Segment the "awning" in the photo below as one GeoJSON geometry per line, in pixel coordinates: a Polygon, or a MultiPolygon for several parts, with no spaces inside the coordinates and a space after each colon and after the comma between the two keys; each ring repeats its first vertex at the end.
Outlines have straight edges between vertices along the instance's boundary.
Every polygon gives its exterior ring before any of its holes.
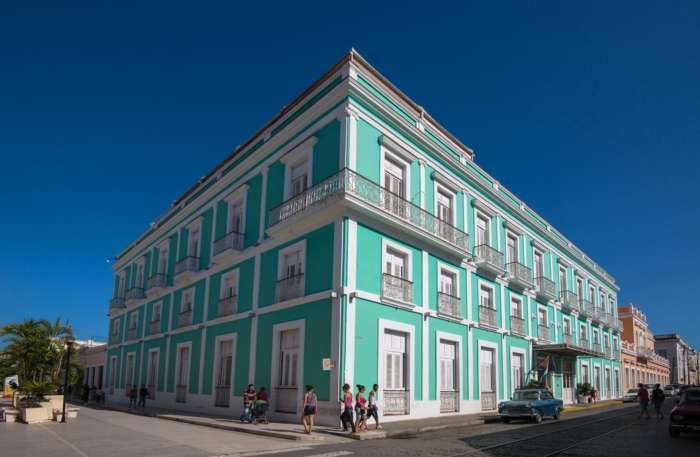
{"type": "Polygon", "coordinates": [[[564,343],[559,344],[537,344],[533,345],[533,350],[539,352],[546,352],[559,355],[575,357],[579,356],[596,357],[604,357],[604,354],[593,351],[589,349],[564,343]]]}

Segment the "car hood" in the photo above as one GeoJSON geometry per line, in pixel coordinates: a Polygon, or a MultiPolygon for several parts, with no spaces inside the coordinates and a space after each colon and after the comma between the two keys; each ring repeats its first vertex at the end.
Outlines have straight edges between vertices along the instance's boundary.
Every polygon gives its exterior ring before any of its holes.
{"type": "Polygon", "coordinates": [[[681,414],[685,414],[700,415],[700,405],[694,404],[685,404],[683,405],[678,405],[673,408],[672,413],[681,414]]]}

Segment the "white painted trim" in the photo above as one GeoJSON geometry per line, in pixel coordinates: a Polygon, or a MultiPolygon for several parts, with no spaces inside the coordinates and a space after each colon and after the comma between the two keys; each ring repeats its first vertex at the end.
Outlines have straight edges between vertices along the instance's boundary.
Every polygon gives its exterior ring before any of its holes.
{"type": "Polygon", "coordinates": [[[261,190],[261,194],[260,201],[261,201],[260,208],[258,242],[259,244],[265,242],[266,217],[268,209],[267,207],[267,190],[268,172],[269,170],[267,166],[263,166],[260,171],[262,178],[261,190]]]}
{"type": "MultiPolygon", "coordinates": [[[[510,361],[510,369],[508,375],[510,391],[510,394],[506,395],[506,399],[510,399],[513,392],[514,392],[512,375],[513,369],[513,354],[518,354],[523,356],[523,363],[522,370],[525,375],[528,371],[528,363],[527,351],[526,351],[519,347],[511,345],[510,350],[510,354],[508,354],[510,361]]],[[[522,379],[523,383],[525,382],[525,379],[522,379]]]]}
{"type": "Polygon", "coordinates": [[[348,156],[348,167],[352,170],[356,170],[357,154],[357,114],[353,111],[348,111],[348,156]]]}
{"type": "Polygon", "coordinates": [[[285,279],[284,275],[284,268],[282,260],[286,255],[291,254],[297,252],[301,252],[302,274],[306,275],[308,273],[306,267],[307,248],[306,243],[306,238],[303,239],[284,248],[283,248],[278,251],[277,274],[277,280],[285,279]]]}
{"type": "Polygon", "coordinates": [[[433,183],[434,190],[433,207],[433,213],[435,217],[439,219],[438,208],[438,193],[442,192],[443,193],[448,195],[451,202],[452,220],[448,222],[455,227],[457,226],[457,192],[451,188],[444,185],[442,181],[434,180],[433,183]]]}
{"type": "Polygon", "coordinates": [[[257,348],[258,317],[256,315],[251,318],[251,333],[250,337],[249,360],[248,383],[254,383],[255,381],[256,362],[257,348]]]}
{"type": "Polygon", "coordinates": [[[183,347],[187,347],[189,348],[188,352],[189,356],[188,364],[185,377],[187,382],[186,383],[186,399],[189,394],[190,380],[190,376],[192,364],[193,351],[192,350],[192,341],[187,341],[176,344],[176,354],[175,367],[173,375],[174,377],[174,382],[173,384],[175,392],[177,389],[177,379],[178,367],[181,363],[180,356],[180,349],[183,347]]]}
{"type": "Polygon", "coordinates": [[[480,368],[481,362],[480,357],[481,349],[485,348],[493,350],[493,354],[495,359],[493,363],[495,370],[495,378],[494,382],[495,386],[495,392],[497,396],[497,400],[501,400],[501,396],[499,390],[499,372],[503,369],[499,367],[498,359],[499,355],[498,344],[492,342],[487,340],[478,339],[477,347],[479,356],[477,360],[478,360],[479,375],[478,378],[478,386],[479,398],[481,401],[482,386],[481,384],[482,380],[480,374],[480,368]]]}
{"type": "MultiPolygon", "coordinates": [[[[352,386],[354,381],[355,347],[356,319],[356,308],[355,299],[348,297],[346,304],[345,327],[345,357],[344,376],[345,382],[352,386]]],[[[357,221],[350,219],[348,221],[348,241],[347,250],[348,254],[347,265],[347,280],[348,288],[354,291],[356,286],[357,268],[357,221]]],[[[376,302],[380,301],[378,296],[376,302]]]]}
{"type": "Polygon", "coordinates": [[[307,189],[313,185],[313,148],[317,141],[316,136],[310,136],[309,138],[279,159],[285,165],[284,184],[284,195],[283,200],[285,201],[291,198],[291,168],[302,164],[306,164],[307,178],[307,189]]]}
{"type": "MultiPolygon", "coordinates": [[[[435,340],[435,355],[436,383],[435,387],[436,391],[436,398],[439,404],[440,399],[441,385],[441,374],[439,362],[439,346],[441,340],[448,341],[456,344],[457,378],[454,385],[458,386],[459,395],[458,408],[461,403],[465,386],[463,371],[464,366],[463,361],[464,357],[462,352],[464,348],[462,335],[441,331],[436,331],[435,340]]],[[[424,384],[429,384],[429,382],[424,382],[424,384]]],[[[429,396],[423,398],[425,399],[429,398],[429,396]]],[[[468,382],[466,387],[468,390],[468,382]]]]}
{"type": "MultiPolygon", "coordinates": [[[[230,333],[222,334],[216,336],[214,342],[213,366],[212,387],[211,391],[215,401],[217,377],[220,367],[219,365],[220,361],[220,343],[226,341],[232,341],[232,358],[231,387],[241,387],[239,386],[235,386],[236,360],[236,356],[238,345],[238,333],[234,331],[230,333]]],[[[201,380],[200,381],[200,385],[202,385],[201,380]]]]}
{"type": "MultiPolygon", "coordinates": [[[[461,277],[459,269],[455,267],[440,260],[437,260],[437,276],[436,280],[437,280],[436,288],[437,292],[440,292],[440,282],[442,270],[446,270],[455,276],[455,281],[456,291],[454,291],[456,297],[460,297],[460,307],[461,305],[461,281],[461,277]]],[[[424,280],[424,284],[428,285],[428,282],[424,280]]],[[[426,289],[428,287],[423,287],[426,289]]]]}
{"type": "Polygon", "coordinates": [[[383,187],[383,180],[385,169],[385,164],[387,157],[391,160],[401,165],[404,169],[404,197],[407,201],[412,199],[411,190],[411,165],[413,158],[406,156],[399,151],[389,150],[383,145],[380,148],[380,177],[379,175],[380,186],[383,187]]]}

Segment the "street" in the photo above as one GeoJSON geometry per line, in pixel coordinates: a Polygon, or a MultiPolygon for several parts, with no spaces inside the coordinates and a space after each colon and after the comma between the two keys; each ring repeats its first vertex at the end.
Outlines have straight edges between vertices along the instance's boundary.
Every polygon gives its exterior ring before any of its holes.
{"type": "Polygon", "coordinates": [[[673,440],[667,432],[668,414],[674,402],[667,400],[665,420],[639,419],[636,405],[600,411],[594,410],[564,415],[559,421],[547,420],[539,425],[522,422],[507,424],[495,423],[457,428],[396,438],[323,445],[264,437],[185,424],[105,410],[82,409],[78,420],[67,425],[54,423],[28,426],[21,424],[0,424],[0,440],[3,457],[20,457],[47,455],[58,457],[160,456],[189,457],[268,455],[295,457],[310,456],[353,456],[363,457],[406,456],[436,456],[447,457],[502,456],[547,457],[556,455],[571,456],[675,456],[697,456],[700,448],[700,436],[685,436],[673,440]]]}

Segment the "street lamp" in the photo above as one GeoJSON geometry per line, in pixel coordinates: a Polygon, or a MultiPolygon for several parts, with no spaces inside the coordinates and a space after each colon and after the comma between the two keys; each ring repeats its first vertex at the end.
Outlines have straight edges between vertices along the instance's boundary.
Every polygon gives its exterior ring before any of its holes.
{"type": "Polygon", "coordinates": [[[67,346],[67,353],[65,373],[64,381],[63,394],[62,415],[61,420],[62,424],[66,422],[66,397],[68,393],[69,372],[70,368],[70,358],[72,346],[74,342],[74,339],[72,335],[67,335],[65,338],[65,342],[67,346]]]}

